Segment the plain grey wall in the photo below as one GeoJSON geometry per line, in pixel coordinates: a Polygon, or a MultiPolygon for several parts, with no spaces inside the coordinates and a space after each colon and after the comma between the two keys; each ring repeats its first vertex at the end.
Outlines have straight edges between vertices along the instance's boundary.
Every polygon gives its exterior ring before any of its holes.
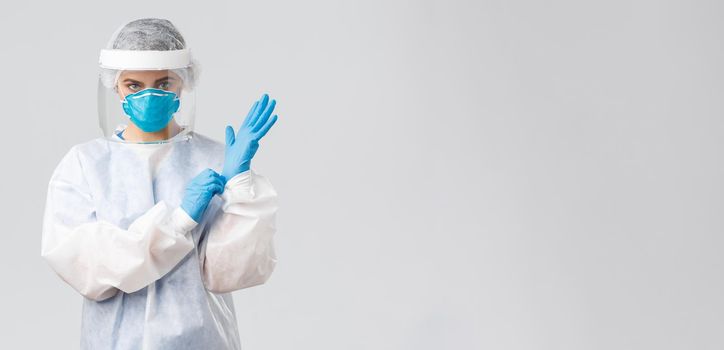
{"type": "Polygon", "coordinates": [[[242,344],[250,349],[724,349],[723,165],[724,93],[722,1],[340,1],[268,2],[146,2],[7,2],[0,6],[2,148],[2,250],[1,347],[6,348],[74,348],[78,345],[81,297],[62,282],[39,257],[41,225],[47,183],[54,167],[72,145],[100,136],[96,110],[97,55],[114,30],[125,21],[148,16],[169,18],[181,29],[203,68],[198,96],[197,131],[221,140],[226,123],[238,124],[253,101],[265,90],[278,100],[279,122],[264,140],[253,166],[276,185],[281,202],[276,240],[280,262],[268,284],[235,293],[242,344]]]}

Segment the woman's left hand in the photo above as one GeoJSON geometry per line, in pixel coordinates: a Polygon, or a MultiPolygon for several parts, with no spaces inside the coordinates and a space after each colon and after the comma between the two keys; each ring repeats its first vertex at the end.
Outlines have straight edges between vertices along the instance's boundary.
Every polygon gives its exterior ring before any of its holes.
{"type": "Polygon", "coordinates": [[[276,104],[275,100],[270,100],[268,95],[264,94],[260,99],[254,103],[245,119],[236,134],[232,126],[226,126],[226,143],[224,167],[222,173],[227,181],[236,175],[250,169],[250,162],[254,156],[258,148],[258,142],[269,130],[274,124],[279,117],[272,114],[276,104]]]}

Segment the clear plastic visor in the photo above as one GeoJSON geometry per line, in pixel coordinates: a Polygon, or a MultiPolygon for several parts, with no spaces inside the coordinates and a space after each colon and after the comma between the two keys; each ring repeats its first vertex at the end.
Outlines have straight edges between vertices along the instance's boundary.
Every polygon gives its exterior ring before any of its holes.
{"type": "Polygon", "coordinates": [[[194,128],[195,97],[192,73],[189,68],[142,70],[125,70],[101,68],[98,85],[98,99],[99,123],[105,137],[115,142],[148,143],[159,143],[185,140],[194,128]]]}

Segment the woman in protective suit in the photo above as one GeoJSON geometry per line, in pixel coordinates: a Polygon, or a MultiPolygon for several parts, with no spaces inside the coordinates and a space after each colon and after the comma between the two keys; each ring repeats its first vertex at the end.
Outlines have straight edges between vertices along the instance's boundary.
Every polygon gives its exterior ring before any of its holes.
{"type": "Polygon", "coordinates": [[[182,36],[170,21],[159,19],[142,19],[128,23],[117,31],[100,57],[99,110],[104,137],[72,147],[54,171],[49,184],[43,227],[42,255],[61,278],[84,296],[81,343],[83,349],[240,349],[240,344],[231,292],[263,283],[269,278],[276,264],[273,242],[278,197],[270,182],[249,167],[262,139],[278,118],[273,113],[275,102],[265,95],[255,103],[237,131],[227,126],[225,146],[193,131],[194,92],[198,71],[182,36]]]}

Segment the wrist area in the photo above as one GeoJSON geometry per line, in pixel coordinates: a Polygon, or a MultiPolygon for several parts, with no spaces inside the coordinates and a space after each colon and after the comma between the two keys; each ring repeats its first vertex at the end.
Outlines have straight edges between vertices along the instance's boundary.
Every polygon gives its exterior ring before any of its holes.
{"type": "Polygon", "coordinates": [[[254,198],[254,172],[250,169],[249,169],[234,176],[227,180],[224,190],[221,196],[223,203],[223,209],[226,209],[227,206],[231,204],[248,201],[254,198]]]}
{"type": "Polygon", "coordinates": [[[197,213],[184,202],[181,205],[178,209],[179,209],[184,213],[182,214],[186,214],[185,217],[180,214],[176,215],[176,219],[178,219],[182,217],[187,218],[194,222],[198,223],[198,218],[199,214],[197,213]]]}
{"type": "Polygon", "coordinates": [[[184,234],[194,229],[198,223],[181,207],[179,207],[174,210],[171,217],[171,221],[173,222],[174,231],[178,234],[184,234]]]}
{"type": "Polygon", "coordinates": [[[221,175],[224,177],[227,182],[232,178],[245,172],[250,170],[250,161],[248,161],[233,169],[228,169],[228,171],[225,167],[222,171],[221,175]]]}

